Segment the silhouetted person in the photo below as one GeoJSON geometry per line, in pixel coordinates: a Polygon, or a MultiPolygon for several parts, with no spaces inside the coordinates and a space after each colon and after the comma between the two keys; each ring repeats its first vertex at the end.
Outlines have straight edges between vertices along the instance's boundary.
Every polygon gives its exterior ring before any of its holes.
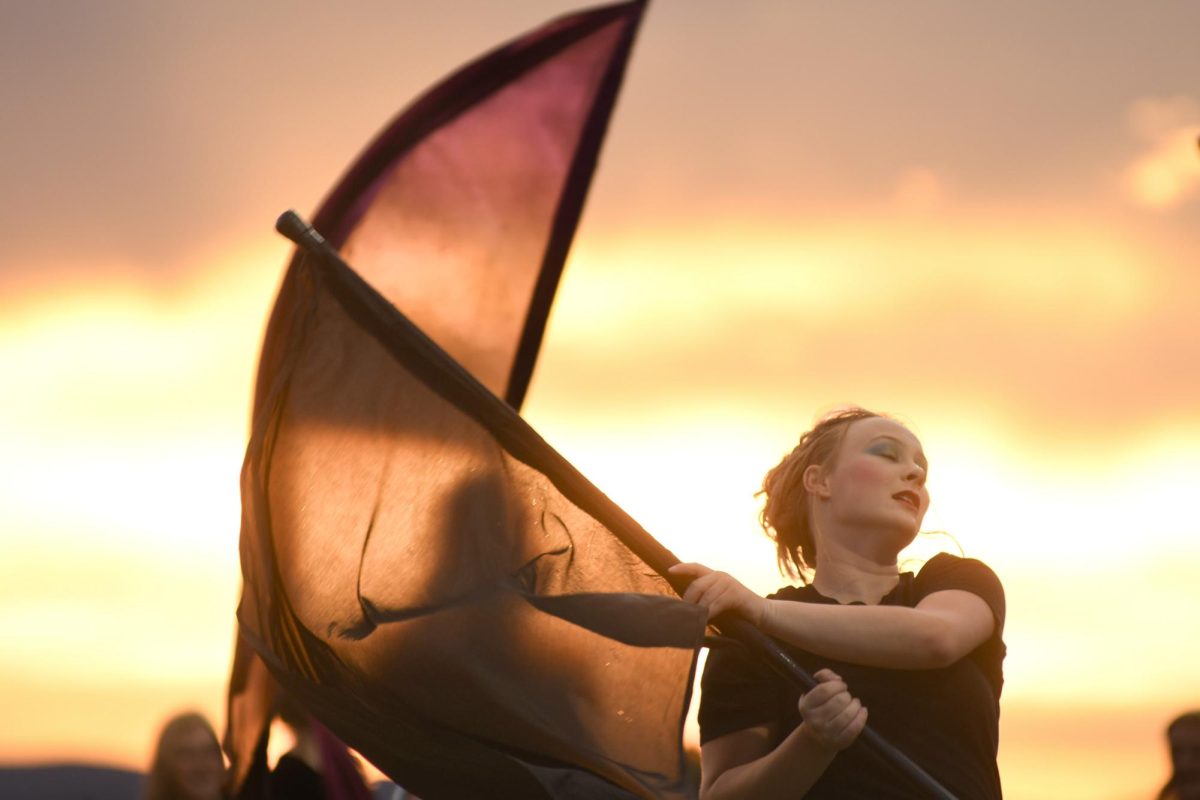
{"type": "Polygon", "coordinates": [[[225,765],[216,734],[206,719],[198,713],[188,712],[174,716],[166,722],[159,736],[143,793],[143,800],[224,800],[225,765]]]}
{"type": "Polygon", "coordinates": [[[1177,718],[1168,726],[1167,735],[1172,764],[1172,777],[1159,795],[1159,800],[1200,800],[1200,711],[1193,711],[1184,714],[1177,718]]]}

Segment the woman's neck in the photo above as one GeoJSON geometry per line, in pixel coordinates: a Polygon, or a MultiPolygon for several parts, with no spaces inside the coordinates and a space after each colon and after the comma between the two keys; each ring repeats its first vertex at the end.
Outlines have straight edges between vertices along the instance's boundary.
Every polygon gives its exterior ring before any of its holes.
{"type": "Polygon", "coordinates": [[[895,588],[899,580],[899,571],[894,555],[890,560],[886,558],[874,559],[839,546],[831,542],[823,543],[818,553],[813,585],[818,592],[843,604],[857,602],[874,605],[895,588]]]}

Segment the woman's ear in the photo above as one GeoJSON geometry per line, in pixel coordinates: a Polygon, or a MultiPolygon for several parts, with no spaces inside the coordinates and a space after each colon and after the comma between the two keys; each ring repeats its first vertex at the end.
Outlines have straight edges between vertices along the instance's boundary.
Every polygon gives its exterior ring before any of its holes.
{"type": "Polygon", "coordinates": [[[830,493],[829,489],[827,473],[821,465],[813,464],[805,468],[802,476],[804,489],[809,494],[824,498],[828,498],[830,493]]]}

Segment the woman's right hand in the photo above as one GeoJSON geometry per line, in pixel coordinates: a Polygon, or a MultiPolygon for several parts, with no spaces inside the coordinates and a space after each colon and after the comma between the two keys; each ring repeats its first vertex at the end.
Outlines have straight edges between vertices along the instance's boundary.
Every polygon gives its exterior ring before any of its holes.
{"type": "Polygon", "coordinates": [[[679,563],[669,568],[668,572],[675,576],[688,577],[692,579],[682,596],[683,600],[704,606],[708,611],[708,620],[725,612],[734,612],[761,628],[764,622],[767,606],[767,600],[753,592],[727,573],[714,571],[703,565],[695,563],[679,563]]]}
{"type": "Polygon", "coordinates": [[[856,739],[865,726],[867,719],[867,709],[855,698],[850,695],[847,686],[837,674],[828,669],[822,669],[813,675],[819,684],[800,697],[799,710],[803,720],[801,731],[813,742],[824,748],[835,752],[845,749],[856,739]]]}

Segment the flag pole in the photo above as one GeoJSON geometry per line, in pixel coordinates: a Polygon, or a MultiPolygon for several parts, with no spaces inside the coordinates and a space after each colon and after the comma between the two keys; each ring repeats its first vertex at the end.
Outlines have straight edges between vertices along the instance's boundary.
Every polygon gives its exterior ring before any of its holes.
{"type": "MultiPolygon", "coordinates": [[[[363,280],[316,230],[291,209],[278,218],[275,229],[315,259],[318,274],[325,280],[332,295],[385,347],[432,390],[487,428],[511,455],[543,473],[572,502],[610,530],[621,542],[666,580],[681,595],[692,578],[669,574],[668,569],[681,561],[602,492],[539,435],[514,408],[496,396],[397,309],[363,280]]],[[[742,643],[785,678],[808,691],[818,684],[813,677],[781,649],[779,643],[739,616],[724,613],[713,621],[722,634],[742,643]]],[[[867,726],[857,740],[938,800],[957,800],[927,772],[867,726]]]]}

